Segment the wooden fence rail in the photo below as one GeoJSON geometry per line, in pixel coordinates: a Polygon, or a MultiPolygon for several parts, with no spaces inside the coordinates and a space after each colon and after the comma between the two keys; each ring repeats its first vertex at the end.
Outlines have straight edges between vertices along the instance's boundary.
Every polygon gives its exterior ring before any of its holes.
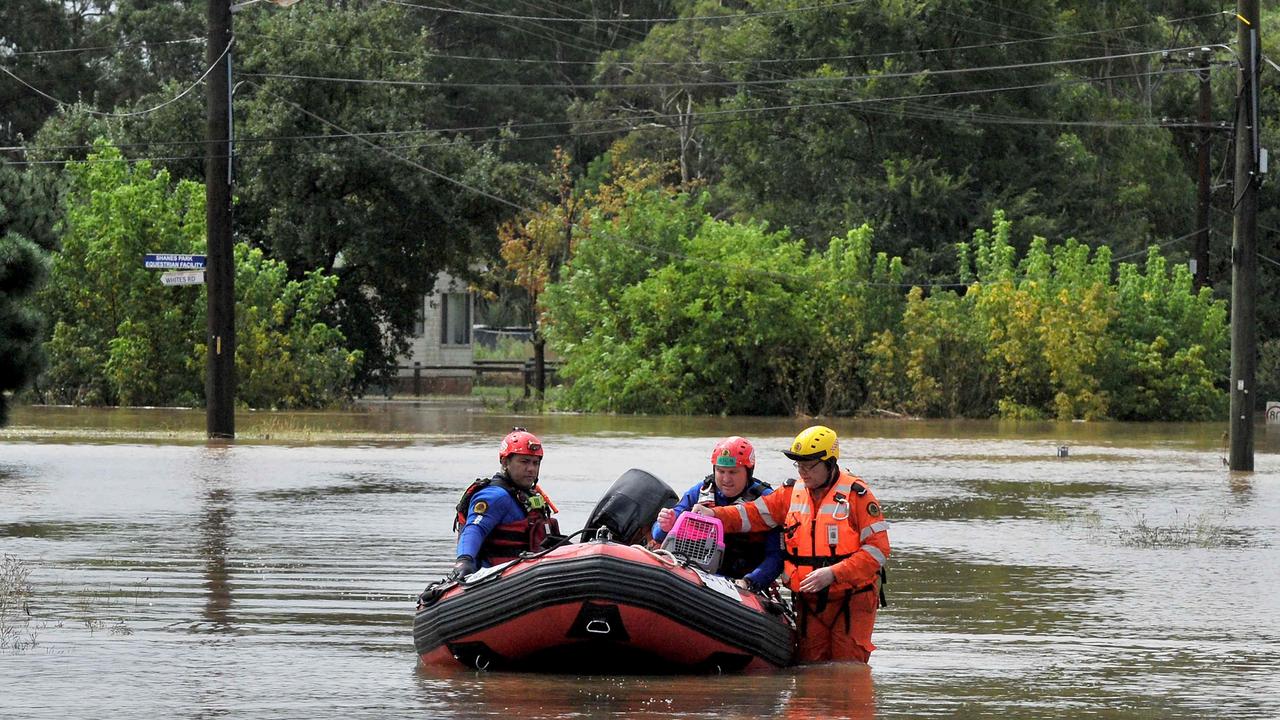
{"type": "MultiPolygon", "coordinates": [[[[468,364],[427,364],[415,363],[411,366],[398,366],[394,368],[397,378],[409,377],[406,373],[412,372],[412,395],[421,397],[424,372],[431,371],[468,371],[480,376],[487,373],[508,374],[521,374],[525,397],[529,397],[535,381],[535,368],[532,360],[519,361],[501,360],[478,360],[468,364]]],[[[544,365],[548,384],[554,381],[558,376],[559,361],[546,361],[544,365]]],[[[391,393],[387,392],[387,398],[391,397],[391,393]]]]}

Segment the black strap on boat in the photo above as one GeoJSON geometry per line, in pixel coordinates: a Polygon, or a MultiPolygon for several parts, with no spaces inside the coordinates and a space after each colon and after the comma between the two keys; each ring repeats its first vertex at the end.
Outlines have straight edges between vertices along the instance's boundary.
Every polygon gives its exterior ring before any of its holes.
{"type": "Polygon", "coordinates": [[[524,552],[520,553],[517,559],[521,561],[539,558],[545,555],[551,551],[563,545],[568,544],[570,540],[581,535],[586,532],[587,528],[583,528],[566,536],[548,536],[544,543],[544,548],[536,552],[524,552]]]}

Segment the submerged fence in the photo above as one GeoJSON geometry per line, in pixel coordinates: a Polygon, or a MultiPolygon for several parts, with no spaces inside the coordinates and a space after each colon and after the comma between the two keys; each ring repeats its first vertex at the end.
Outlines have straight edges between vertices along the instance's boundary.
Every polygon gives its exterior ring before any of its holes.
{"type": "MultiPolygon", "coordinates": [[[[396,394],[418,396],[437,394],[468,394],[477,380],[483,383],[486,379],[499,380],[491,384],[523,385],[524,396],[529,397],[536,382],[534,362],[530,360],[478,360],[468,364],[429,364],[415,363],[410,366],[395,366],[395,378],[382,386],[381,393],[389,399],[396,394]]],[[[559,361],[545,361],[544,365],[547,386],[558,381],[559,361]]]]}

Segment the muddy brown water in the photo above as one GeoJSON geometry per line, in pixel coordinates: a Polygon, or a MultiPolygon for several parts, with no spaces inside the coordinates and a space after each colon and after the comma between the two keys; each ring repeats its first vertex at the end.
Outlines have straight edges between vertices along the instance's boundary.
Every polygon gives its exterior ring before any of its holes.
{"type": "Polygon", "coordinates": [[[501,415],[451,403],[386,403],[342,413],[241,415],[235,445],[214,447],[202,441],[203,414],[197,411],[21,408],[0,435],[0,554],[7,556],[0,603],[0,718],[130,717],[753,718],[1280,718],[1280,428],[1257,427],[1255,473],[1227,472],[1221,424],[1155,425],[831,420],[842,438],[845,464],[871,483],[892,522],[888,607],[881,611],[871,666],[822,665],[748,676],[583,676],[488,673],[418,668],[411,639],[412,595],[448,570],[453,554],[451,509],[468,480],[496,469],[496,439],[513,424],[526,425],[547,443],[542,483],[561,509],[562,528],[579,529],[604,489],[628,467],[644,468],[681,492],[703,475],[716,438],[743,433],[759,448],[758,477],[777,482],[792,473],[780,450],[806,422],[790,419],[501,415]]]}

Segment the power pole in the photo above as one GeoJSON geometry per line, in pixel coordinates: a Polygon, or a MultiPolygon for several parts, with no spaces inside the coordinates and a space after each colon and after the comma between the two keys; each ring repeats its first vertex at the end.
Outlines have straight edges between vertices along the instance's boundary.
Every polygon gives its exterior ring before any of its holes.
{"type": "Polygon", "coordinates": [[[1197,148],[1198,181],[1197,204],[1197,229],[1193,256],[1194,264],[1194,285],[1196,292],[1209,285],[1209,235],[1211,191],[1210,179],[1211,121],[1210,50],[1201,49],[1198,61],[1199,96],[1197,148]]]}
{"type": "Polygon", "coordinates": [[[1230,469],[1234,471],[1254,471],[1253,423],[1256,340],[1255,322],[1257,203],[1257,185],[1260,181],[1260,174],[1258,70],[1261,50],[1259,0],[1238,0],[1237,20],[1240,66],[1237,78],[1237,109],[1234,127],[1236,148],[1233,193],[1234,218],[1232,256],[1230,429],[1230,469]]]}
{"type": "Polygon", "coordinates": [[[206,154],[207,304],[206,427],[209,438],[234,438],[235,373],[234,280],[234,263],[232,253],[231,142],[231,5],[229,0],[208,0],[207,20],[208,24],[207,61],[214,69],[209,73],[206,84],[207,116],[206,154]]]}

